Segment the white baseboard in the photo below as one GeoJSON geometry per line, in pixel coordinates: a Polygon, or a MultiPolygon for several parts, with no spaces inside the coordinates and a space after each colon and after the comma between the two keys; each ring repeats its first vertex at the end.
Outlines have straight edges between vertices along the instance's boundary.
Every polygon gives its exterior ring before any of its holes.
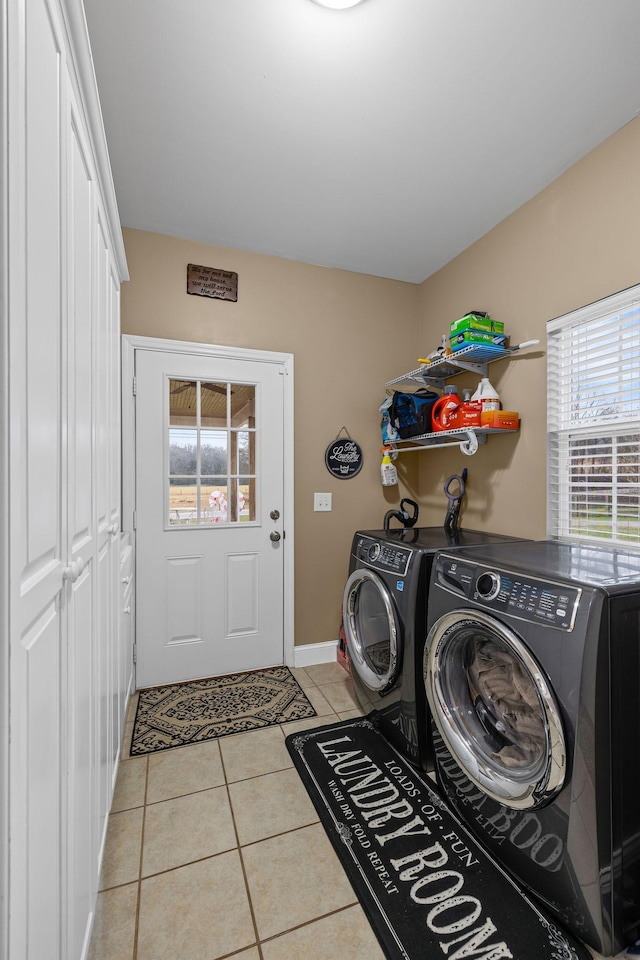
{"type": "Polygon", "coordinates": [[[337,659],[337,654],[338,640],[305,645],[294,647],[294,667],[304,667],[316,664],[332,662],[337,659]]]}

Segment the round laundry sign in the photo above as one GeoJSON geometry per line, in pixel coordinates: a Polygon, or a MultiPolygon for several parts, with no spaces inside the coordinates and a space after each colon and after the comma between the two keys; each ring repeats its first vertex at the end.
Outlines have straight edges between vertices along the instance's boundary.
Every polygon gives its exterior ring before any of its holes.
{"type": "Polygon", "coordinates": [[[330,473],[335,477],[341,479],[349,479],[358,474],[362,467],[363,461],[362,451],[358,443],[349,437],[337,437],[327,448],[325,454],[325,464],[330,473]]]}

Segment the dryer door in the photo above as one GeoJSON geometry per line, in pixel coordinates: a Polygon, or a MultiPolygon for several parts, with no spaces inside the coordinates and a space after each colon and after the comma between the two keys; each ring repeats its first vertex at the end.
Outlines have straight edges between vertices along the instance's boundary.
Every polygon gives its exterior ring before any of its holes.
{"type": "Polygon", "coordinates": [[[349,578],[345,588],[343,604],[344,625],[352,668],[357,671],[359,677],[370,690],[382,694],[392,686],[399,672],[400,662],[399,646],[400,638],[400,626],[392,597],[382,578],[372,571],[365,569],[356,569],[349,578]]]}
{"type": "Polygon", "coordinates": [[[450,753],[469,779],[491,797],[507,806],[518,809],[531,808],[548,802],[562,787],[566,772],[567,751],[560,711],[546,676],[521,639],[501,622],[481,612],[470,610],[457,610],[444,615],[433,626],[428,634],[424,657],[425,686],[434,721],[450,753]]]}

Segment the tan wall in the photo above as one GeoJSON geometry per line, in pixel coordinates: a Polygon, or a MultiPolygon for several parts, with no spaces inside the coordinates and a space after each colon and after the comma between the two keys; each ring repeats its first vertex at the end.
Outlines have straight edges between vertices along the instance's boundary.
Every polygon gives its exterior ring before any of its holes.
{"type": "MultiPolygon", "coordinates": [[[[431,350],[451,321],[472,309],[485,310],[504,323],[513,345],[536,337],[541,347],[528,350],[517,360],[505,360],[489,365],[490,380],[499,392],[504,408],[518,410],[523,418],[519,435],[491,436],[472,458],[464,456],[459,450],[421,453],[419,484],[425,522],[436,522],[441,515],[442,483],[448,474],[468,466],[468,496],[462,525],[540,539],[546,534],[546,321],[640,282],[640,119],[635,119],[423,284],[420,291],[420,350],[431,350]]],[[[466,375],[452,382],[476,384],[477,378],[466,375]]]]}
{"type": "MultiPolygon", "coordinates": [[[[406,495],[420,499],[420,525],[441,524],[446,510],[442,484],[449,474],[468,468],[468,491],[461,524],[466,527],[539,538],[545,536],[546,320],[640,281],[638,226],[640,219],[640,119],[636,119],[420,286],[246,253],[132,230],[123,231],[131,280],[123,289],[123,333],[293,353],[295,360],[295,397],[296,645],[335,640],[351,537],[355,529],[381,526],[384,513],[406,495]],[[542,343],[516,360],[496,362],[488,370],[506,408],[519,410],[523,422],[519,434],[490,437],[474,456],[467,457],[457,449],[406,454],[398,460],[402,483],[399,487],[382,489],[379,477],[379,408],[386,381],[416,367],[416,357],[434,349],[451,322],[471,308],[486,310],[504,322],[513,344],[537,337],[542,343]],[[236,304],[185,295],[186,268],[189,261],[239,273],[239,298],[236,304]],[[331,478],[324,465],[324,450],[344,424],[364,449],[365,463],[360,475],[346,482],[331,478]],[[313,491],[333,492],[333,513],[313,513],[313,491]]],[[[457,386],[474,385],[478,378],[466,375],[456,379],[457,386]]]]}
{"type": "Polygon", "coordinates": [[[401,496],[415,496],[418,463],[407,461],[400,466],[406,485],[383,489],[380,482],[380,436],[378,408],[385,395],[384,382],[415,365],[419,290],[418,286],[237,251],[126,229],[124,235],[131,281],[123,286],[122,303],[123,332],[127,334],[210,343],[291,353],[294,357],[295,403],[295,644],[300,645],[337,639],[343,587],[346,579],[351,538],[356,528],[379,527],[388,508],[397,508],[401,496]],[[186,270],[189,262],[239,273],[237,304],[186,295],[186,270]],[[364,450],[364,465],[358,476],[344,482],[333,478],[324,465],[324,451],[344,425],[364,450]],[[313,491],[333,493],[333,512],[313,513],[313,491]]]}

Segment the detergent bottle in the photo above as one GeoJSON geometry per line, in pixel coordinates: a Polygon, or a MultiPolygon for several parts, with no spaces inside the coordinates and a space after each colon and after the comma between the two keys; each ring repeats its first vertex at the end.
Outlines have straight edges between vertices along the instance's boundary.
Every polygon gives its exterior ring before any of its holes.
{"type": "Polygon", "coordinates": [[[381,451],[383,454],[381,466],[381,480],[383,486],[390,486],[398,483],[397,471],[395,465],[391,462],[390,452],[391,448],[387,447],[382,447],[381,451]]]}
{"type": "Polygon", "coordinates": [[[456,385],[445,386],[444,394],[434,403],[432,410],[432,431],[437,432],[454,429],[457,427],[457,411],[461,404],[456,385]]]}
{"type": "Polygon", "coordinates": [[[487,377],[481,379],[475,392],[471,398],[472,401],[479,401],[482,406],[482,412],[493,410],[499,410],[501,405],[498,393],[492,385],[487,377]]]}
{"type": "Polygon", "coordinates": [[[471,399],[471,389],[463,389],[463,400],[457,411],[456,425],[460,428],[473,427],[481,426],[481,421],[482,405],[481,401],[471,399]]]}

